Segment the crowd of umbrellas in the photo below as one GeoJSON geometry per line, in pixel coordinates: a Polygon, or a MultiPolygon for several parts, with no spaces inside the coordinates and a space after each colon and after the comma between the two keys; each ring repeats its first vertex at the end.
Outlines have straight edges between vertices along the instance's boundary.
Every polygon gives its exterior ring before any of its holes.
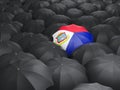
{"type": "Polygon", "coordinates": [[[120,0],[0,0],[0,90],[120,90],[120,0]],[[52,35],[58,30],[58,28],[64,25],[68,25],[70,24],[74,24],[78,25],[83,26],[94,36],[94,41],[90,43],[85,44],[79,47],[69,56],[60,46],[56,45],[53,41],[52,35]]]}

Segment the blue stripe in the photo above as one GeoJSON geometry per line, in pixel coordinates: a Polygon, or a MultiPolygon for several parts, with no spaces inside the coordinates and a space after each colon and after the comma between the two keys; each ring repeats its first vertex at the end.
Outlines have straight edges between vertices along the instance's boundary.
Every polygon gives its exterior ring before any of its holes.
{"type": "Polygon", "coordinates": [[[74,34],[71,39],[69,43],[68,44],[66,51],[68,55],[71,55],[76,48],[80,47],[80,46],[85,44],[88,43],[93,42],[93,35],[91,33],[87,32],[77,32],[79,33],[74,33],[74,34]]]}

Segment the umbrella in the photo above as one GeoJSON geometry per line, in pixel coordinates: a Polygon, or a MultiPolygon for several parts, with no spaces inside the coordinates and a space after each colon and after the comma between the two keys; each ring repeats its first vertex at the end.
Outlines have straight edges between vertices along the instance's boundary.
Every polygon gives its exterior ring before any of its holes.
{"type": "Polygon", "coordinates": [[[62,56],[66,57],[67,56],[65,52],[58,46],[50,41],[43,41],[45,42],[40,42],[36,44],[34,44],[34,45],[30,47],[29,52],[30,52],[36,56],[36,57],[40,59],[45,63],[46,63],[50,60],[49,59],[57,57],[61,57],[59,56],[64,57],[62,56]]]}
{"type": "Polygon", "coordinates": [[[0,37],[1,35],[0,40],[2,41],[9,40],[10,39],[12,35],[16,34],[18,32],[16,28],[11,24],[5,23],[1,24],[0,25],[0,37]]]}
{"type": "Polygon", "coordinates": [[[112,37],[109,43],[110,48],[112,48],[116,53],[120,45],[120,35],[118,36],[116,36],[112,37]]]}
{"type": "Polygon", "coordinates": [[[90,14],[92,12],[97,10],[97,7],[90,3],[85,3],[81,4],[77,7],[80,9],[86,14],[90,14]]]}
{"type": "Polygon", "coordinates": [[[46,20],[49,18],[50,18],[57,13],[54,12],[54,11],[48,8],[41,8],[37,10],[34,10],[32,14],[33,14],[33,18],[37,19],[41,19],[46,20]]]}
{"type": "Polygon", "coordinates": [[[117,4],[111,4],[109,5],[105,8],[108,13],[114,16],[119,16],[120,14],[120,6],[117,4]]]}
{"type": "Polygon", "coordinates": [[[104,3],[110,5],[108,4],[112,4],[116,2],[116,1],[120,1],[118,0],[103,0],[104,3]]]}
{"type": "Polygon", "coordinates": [[[65,15],[55,14],[57,15],[53,15],[50,19],[49,17],[48,20],[46,22],[46,26],[49,26],[53,24],[59,23],[63,23],[67,24],[71,23],[71,18],[70,18],[65,15]]]}
{"type": "Polygon", "coordinates": [[[103,1],[99,0],[94,1],[96,2],[92,2],[93,5],[97,7],[98,10],[104,10],[106,6],[106,5],[103,1]]]}
{"type": "Polygon", "coordinates": [[[117,51],[117,55],[119,55],[120,57],[120,44],[119,47],[117,51]]]}
{"type": "Polygon", "coordinates": [[[51,4],[49,8],[55,12],[57,14],[64,14],[67,8],[66,5],[65,5],[61,3],[55,3],[51,4]]]}
{"type": "Polygon", "coordinates": [[[110,87],[106,86],[99,83],[88,83],[84,84],[81,84],[72,90],[114,90],[110,87]]]}
{"type": "Polygon", "coordinates": [[[40,61],[38,60],[32,55],[28,53],[18,52],[20,53],[13,53],[4,55],[0,57],[0,89],[3,90],[46,90],[49,86],[53,85],[51,73],[49,68],[44,64],[40,61]]]}
{"type": "Polygon", "coordinates": [[[63,23],[56,23],[54,24],[53,24],[46,28],[43,32],[43,34],[47,36],[50,40],[52,40],[52,36],[58,29],[60,27],[67,24],[63,23]]]}
{"type": "Polygon", "coordinates": [[[75,8],[77,6],[77,2],[76,4],[73,0],[63,0],[60,2],[66,6],[66,7],[70,9],[71,8],[75,8]]]}
{"type": "Polygon", "coordinates": [[[34,2],[30,5],[29,9],[34,10],[32,11],[37,10],[41,8],[46,8],[50,6],[50,3],[48,1],[44,1],[38,0],[34,2]]]}
{"type": "Polygon", "coordinates": [[[0,23],[10,23],[12,20],[14,16],[14,15],[8,12],[1,12],[0,15],[0,23]]]}
{"type": "Polygon", "coordinates": [[[118,16],[112,16],[112,17],[105,19],[104,23],[109,24],[113,26],[118,30],[117,32],[119,35],[120,31],[120,17],[118,16]]]}
{"type": "Polygon", "coordinates": [[[48,62],[50,63],[47,64],[50,69],[53,70],[53,78],[54,84],[53,88],[55,88],[52,90],[71,90],[76,86],[81,83],[85,83],[88,82],[86,75],[86,72],[84,67],[76,61],[75,60],[63,57],[59,58],[55,58],[48,62]]]}
{"type": "Polygon", "coordinates": [[[118,56],[114,54],[106,54],[106,55],[94,58],[92,59],[94,60],[89,61],[85,66],[87,70],[88,80],[89,78],[90,82],[97,82],[107,86],[109,86],[116,90],[120,90],[120,84],[119,86],[120,82],[120,76],[119,78],[120,70],[120,56],[118,56]]]}
{"type": "Polygon", "coordinates": [[[89,2],[89,0],[72,0],[75,2],[79,5],[80,4],[89,2]]]}
{"type": "Polygon", "coordinates": [[[23,24],[28,23],[26,22],[32,19],[32,14],[27,12],[21,12],[17,14],[16,14],[13,19],[13,21],[18,21],[23,24]]]}
{"type": "Polygon", "coordinates": [[[44,30],[45,29],[44,22],[43,20],[30,20],[29,22],[24,24],[23,27],[22,31],[25,32],[30,32],[38,34],[36,33],[42,33],[44,30]]]}
{"type": "Polygon", "coordinates": [[[116,35],[116,28],[111,25],[105,24],[99,24],[91,28],[91,31],[95,38],[95,41],[100,43],[107,44],[108,44],[111,38],[116,35]]]}
{"type": "Polygon", "coordinates": [[[89,61],[94,58],[100,56],[102,56],[106,54],[112,53],[112,50],[107,46],[103,44],[95,42],[96,43],[90,43],[83,45],[75,50],[72,55],[72,58],[77,60],[84,65],[89,61]]]}
{"type": "Polygon", "coordinates": [[[111,16],[109,16],[109,12],[108,14],[107,12],[102,10],[97,10],[99,11],[95,11],[91,13],[91,15],[97,18],[98,18],[98,19],[100,22],[101,23],[106,19],[111,16]]]}
{"type": "Polygon", "coordinates": [[[83,13],[80,9],[75,8],[71,8],[67,10],[66,15],[73,19],[76,18],[80,17],[84,14],[83,13]]]}
{"type": "Polygon", "coordinates": [[[66,51],[66,53],[70,56],[75,49],[76,49],[82,45],[88,43],[93,42],[93,37],[91,33],[87,31],[87,29],[85,27],[76,25],[75,24],[71,24],[69,25],[61,26],[57,32],[53,34],[53,42],[58,45],[62,47],[62,49],[66,51]]]}
{"type": "Polygon", "coordinates": [[[16,43],[11,41],[4,41],[6,42],[3,41],[1,42],[0,43],[0,56],[2,56],[2,55],[14,52],[18,52],[22,51],[22,48],[20,47],[21,46],[16,43]]]}
{"type": "Polygon", "coordinates": [[[98,24],[98,22],[99,24],[98,19],[91,15],[86,15],[82,16],[78,18],[77,19],[75,22],[77,25],[80,25],[85,26],[89,31],[90,29],[90,28],[98,24]]]}

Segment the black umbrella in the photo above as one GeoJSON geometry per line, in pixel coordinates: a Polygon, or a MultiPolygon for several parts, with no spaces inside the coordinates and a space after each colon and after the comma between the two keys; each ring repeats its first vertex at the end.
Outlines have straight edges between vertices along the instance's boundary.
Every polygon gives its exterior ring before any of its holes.
{"type": "Polygon", "coordinates": [[[81,4],[77,7],[80,9],[86,14],[90,14],[92,12],[97,10],[97,7],[95,6],[91,3],[84,3],[82,4],[81,4]]]}
{"type": "Polygon", "coordinates": [[[115,1],[120,1],[118,0],[104,0],[102,1],[106,4],[111,4],[117,2],[115,1]]]}
{"type": "Polygon", "coordinates": [[[64,14],[67,8],[66,5],[65,5],[61,3],[53,3],[55,4],[51,4],[49,8],[53,10],[56,14],[64,14]]]}
{"type": "Polygon", "coordinates": [[[67,24],[63,23],[56,23],[54,24],[53,24],[46,28],[43,32],[43,34],[47,36],[50,40],[52,40],[52,36],[59,28],[60,27],[67,24]]]}
{"type": "Polygon", "coordinates": [[[76,61],[68,58],[63,57],[61,58],[57,58],[50,61],[49,62],[47,65],[53,70],[53,77],[54,85],[53,89],[54,88],[53,90],[71,90],[76,86],[81,83],[85,83],[88,82],[87,79],[85,69],[83,66],[76,61]]]}
{"type": "Polygon", "coordinates": [[[33,55],[26,53],[21,52],[17,53],[13,53],[4,55],[0,57],[0,89],[3,90],[46,90],[49,86],[53,85],[51,74],[51,73],[48,67],[40,61],[36,59],[33,55]]]}
{"type": "Polygon", "coordinates": [[[18,21],[23,24],[27,23],[28,21],[32,19],[32,14],[27,12],[21,12],[17,14],[16,14],[13,19],[13,21],[18,21]]]}
{"type": "Polygon", "coordinates": [[[116,90],[120,90],[120,84],[119,86],[120,82],[120,76],[119,78],[120,70],[120,56],[119,56],[112,54],[107,54],[104,56],[97,57],[88,62],[85,66],[87,70],[87,74],[90,81],[91,82],[98,82],[104,85],[110,86],[111,87],[116,90]]]}
{"type": "Polygon", "coordinates": [[[106,5],[103,1],[99,0],[94,1],[96,2],[92,2],[93,5],[97,7],[98,10],[104,10],[106,6],[106,5]]]}
{"type": "Polygon", "coordinates": [[[105,86],[99,83],[88,83],[84,84],[81,84],[72,90],[113,90],[111,87],[105,86]]]}
{"type": "Polygon", "coordinates": [[[89,30],[90,30],[90,28],[98,24],[98,22],[99,24],[98,19],[91,15],[85,15],[80,17],[76,20],[76,22],[75,23],[79,25],[83,25],[84,26],[89,30]]]}
{"type": "Polygon", "coordinates": [[[0,37],[1,35],[0,40],[2,41],[9,40],[10,39],[12,35],[16,34],[18,32],[16,28],[11,24],[3,23],[4,24],[0,24],[0,37]]]}
{"type": "Polygon", "coordinates": [[[106,7],[106,11],[110,14],[115,16],[119,16],[120,14],[120,6],[117,4],[111,4],[106,7]]]}
{"type": "Polygon", "coordinates": [[[98,42],[106,44],[108,44],[110,39],[114,36],[115,36],[117,31],[116,28],[111,25],[105,24],[99,24],[91,28],[91,31],[95,38],[95,41],[98,42]]]}
{"type": "Polygon", "coordinates": [[[32,14],[33,14],[33,18],[37,19],[41,19],[46,20],[49,18],[50,18],[57,13],[54,12],[54,11],[48,8],[41,8],[37,10],[34,10],[32,14]]]}
{"type": "Polygon", "coordinates": [[[79,5],[80,4],[89,2],[89,0],[72,0],[75,2],[79,5]]]}
{"type": "Polygon", "coordinates": [[[120,57],[120,44],[119,47],[117,51],[117,55],[119,55],[120,57]]]}
{"type": "Polygon", "coordinates": [[[109,16],[109,12],[108,14],[107,12],[102,10],[97,10],[99,11],[95,11],[90,14],[97,18],[99,19],[97,20],[101,21],[98,23],[101,23],[106,19],[111,16],[109,16]]]}
{"type": "Polygon", "coordinates": [[[88,43],[90,44],[86,44],[80,47],[73,52],[72,58],[73,58],[79,61],[80,63],[85,64],[93,58],[100,56],[102,56],[108,53],[112,53],[112,50],[110,48],[103,44],[97,43],[88,43]]]}
{"type": "Polygon", "coordinates": [[[71,8],[67,10],[66,15],[73,19],[76,18],[80,17],[84,14],[83,13],[80,9],[75,8],[71,8]]]}
{"type": "Polygon", "coordinates": [[[30,20],[30,21],[24,24],[23,27],[22,31],[25,32],[39,33],[42,33],[43,32],[45,28],[44,24],[44,20],[30,20]]]}
{"type": "Polygon", "coordinates": [[[110,48],[112,48],[116,53],[120,45],[120,35],[118,36],[116,36],[112,37],[109,43],[110,48]]]}
{"type": "Polygon", "coordinates": [[[65,5],[66,5],[67,8],[75,8],[77,5],[77,3],[72,0],[62,0],[61,3],[65,5]]]}
{"type": "Polygon", "coordinates": [[[120,17],[118,16],[113,16],[109,18],[107,18],[104,22],[104,23],[109,24],[115,27],[118,31],[117,33],[119,34],[120,32],[120,17]]]}
{"type": "Polygon", "coordinates": [[[62,56],[62,57],[65,56],[66,57],[67,56],[65,52],[66,51],[63,51],[60,47],[53,43],[49,41],[43,41],[45,42],[40,42],[36,44],[34,44],[34,45],[30,47],[29,52],[30,52],[36,56],[36,57],[40,59],[44,62],[47,63],[49,59],[62,56]]]}
{"type": "Polygon", "coordinates": [[[64,15],[56,14],[58,15],[54,15],[50,18],[48,18],[48,20],[46,22],[46,26],[49,26],[53,24],[60,23],[70,24],[71,22],[71,18],[70,18],[65,15],[64,15]]]}
{"type": "Polygon", "coordinates": [[[18,52],[22,51],[22,49],[17,43],[10,41],[4,41],[6,42],[3,41],[1,42],[0,43],[0,56],[2,56],[2,55],[14,52],[18,52]]]}

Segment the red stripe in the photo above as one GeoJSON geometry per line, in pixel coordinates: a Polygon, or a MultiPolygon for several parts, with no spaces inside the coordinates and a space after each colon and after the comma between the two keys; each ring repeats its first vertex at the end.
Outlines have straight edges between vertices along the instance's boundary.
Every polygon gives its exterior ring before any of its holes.
{"type": "Polygon", "coordinates": [[[61,30],[65,30],[73,32],[88,32],[88,31],[85,27],[73,24],[69,25],[62,26],[58,29],[61,30]]]}

